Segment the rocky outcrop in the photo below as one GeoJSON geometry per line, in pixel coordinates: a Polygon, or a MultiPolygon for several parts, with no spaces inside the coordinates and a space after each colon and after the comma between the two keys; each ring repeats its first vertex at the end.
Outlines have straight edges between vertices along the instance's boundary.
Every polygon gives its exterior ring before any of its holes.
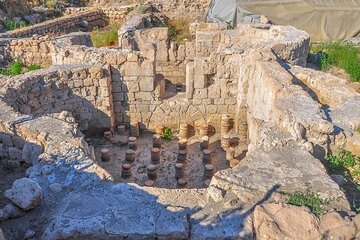
{"type": "Polygon", "coordinates": [[[42,190],[38,183],[30,179],[26,178],[21,178],[23,179],[19,179],[14,182],[12,188],[6,191],[4,195],[14,203],[21,208],[25,210],[29,210],[34,208],[39,205],[42,199],[42,190]]]}
{"type": "Polygon", "coordinates": [[[351,220],[351,216],[345,218],[337,212],[330,212],[318,218],[313,215],[307,208],[294,206],[283,204],[264,204],[256,207],[254,214],[254,226],[257,237],[257,239],[295,239],[303,240],[318,239],[356,239],[359,235],[359,229],[357,225],[357,220],[360,216],[360,214],[351,220]]]}
{"type": "Polygon", "coordinates": [[[311,239],[318,239],[320,234],[319,233],[319,221],[307,208],[276,204],[265,204],[256,207],[254,214],[254,226],[258,239],[296,239],[300,240],[311,239]]]}
{"type": "Polygon", "coordinates": [[[0,240],[6,240],[3,233],[1,227],[0,230],[0,240]]]}

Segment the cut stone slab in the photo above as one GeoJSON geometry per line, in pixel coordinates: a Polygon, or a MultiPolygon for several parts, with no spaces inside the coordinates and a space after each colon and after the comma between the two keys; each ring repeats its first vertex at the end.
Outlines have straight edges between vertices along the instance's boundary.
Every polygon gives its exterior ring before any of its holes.
{"type": "Polygon", "coordinates": [[[42,189],[37,182],[34,181],[28,178],[22,178],[15,181],[11,189],[5,191],[5,197],[9,199],[15,204],[21,208],[25,210],[29,210],[34,208],[39,205],[42,199],[42,189]]]}
{"type": "Polygon", "coordinates": [[[189,224],[187,220],[187,215],[184,209],[180,207],[174,207],[163,205],[158,202],[158,197],[150,194],[134,185],[122,184],[118,184],[106,189],[94,189],[90,192],[80,192],[72,194],[63,200],[58,211],[53,220],[47,227],[43,236],[43,240],[62,239],[112,239],[116,238],[139,239],[151,238],[155,236],[159,239],[188,239],[189,229],[189,224]]]}

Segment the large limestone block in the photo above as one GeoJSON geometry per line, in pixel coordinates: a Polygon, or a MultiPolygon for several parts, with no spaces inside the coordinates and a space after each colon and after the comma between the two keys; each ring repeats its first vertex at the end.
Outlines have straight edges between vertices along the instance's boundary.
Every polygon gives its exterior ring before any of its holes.
{"type": "Polygon", "coordinates": [[[11,189],[5,191],[5,197],[9,199],[15,204],[21,208],[25,210],[29,210],[34,208],[39,205],[42,199],[42,189],[37,182],[27,178],[23,178],[15,181],[11,189]]]}
{"type": "Polygon", "coordinates": [[[35,164],[39,161],[38,160],[39,155],[43,152],[43,148],[33,143],[26,143],[22,151],[22,160],[28,163],[35,164]]]}
{"type": "Polygon", "coordinates": [[[254,213],[254,226],[258,239],[297,239],[301,240],[312,239],[318,239],[319,233],[319,221],[307,208],[288,205],[282,204],[264,204],[256,207],[254,213]]]}

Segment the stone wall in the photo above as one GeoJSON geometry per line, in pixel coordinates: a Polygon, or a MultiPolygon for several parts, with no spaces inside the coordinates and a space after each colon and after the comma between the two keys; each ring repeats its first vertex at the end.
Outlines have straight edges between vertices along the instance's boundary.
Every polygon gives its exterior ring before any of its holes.
{"type": "Polygon", "coordinates": [[[0,65],[5,65],[8,63],[18,59],[27,65],[37,64],[43,67],[47,67],[52,65],[52,61],[51,57],[52,45],[51,40],[48,36],[42,37],[37,36],[30,38],[24,38],[16,39],[12,38],[8,39],[0,39],[0,54],[2,58],[0,62],[0,65]]]}
{"type": "Polygon", "coordinates": [[[110,129],[114,127],[114,119],[113,104],[111,90],[111,80],[109,74],[109,69],[105,67],[101,67],[82,65],[64,65],[50,68],[46,70],[42,70],[28,73],[18,77],[4,78],[2,84],[1,93],[4,97],[9,105],[22,114],[39,116],[51,113],[58,113],[64,111],[71,112],[83,130],[92,129],[110,129]]]}
{"type": "Polygon", "coordinates": [[[96,8],[88,7],[70,7],[65,9],[64,14],[67,15],[72,15],[81,13],[96,9],[97,10],[101,11],[106,19],[106,20],[111,21],[115,21],[124,20],[129,10],[127,9],[131,9],[137,6],[137,4],[132,4],[134,5],[122,6],[106,7],[100,6],[96,8]]]}
{"type": "Polygon", "coordinates": [[[92,11],[81,12],[77,14],[62,17],[51,20],[41,23],[18,29],[0,34],[0,38],[21,37],[30,37],[34,35],[57,35],[71,32],[75,31],[92,29],[94,27],[102,27],[106,25],[105,19],[103,14],[104,13],[98,10],[90,10],[92,11]],[[87,23],[83,22],[86,21],[87,23]]]}
{"type": "Polygon", "coordinates": [[[249,127],[249,137],[251,140],[250,150],[257,149],[260,143],[264,148],[270,149],[278,144],[281,145],[285,142],[278,142],[274,139],[268,139],[264,141],[263,137],[268,135],[262,131],[276,128],[280,137],[283,133],[288,139],[296,141],[304,146],[308,146],[310,151],[314,145],[327,146],[330,139],[329,136],[334,132],[334,126],[326,120],[326,116],[321,110],[321,105],[315,101],[299,86],[292,84],[293,77],[285,71],[283,67],[276,61],[276,56],[269,50],[264,50],[260,51],[254,50],[241,63],[242,67],[240,71],[237,102],[237,110],[247,108],[247,120],[249,127]]]}
{"type": "Polygon", "coordinates": [[[149,2],[153,4],[155,8],[172,18],[187,18],[185,19],[204,21],[210,1],[211,0],[166,0],[168,1],[160,0],[143,1],[135,0],[120,1],[110,0],[99,0],[94,6],[104,6],[105,4],[113,6],[144,3],[149,2]]]}
{"type": "Polygon", "coordinates": [[[161,95],[161,85],[155,78],[155,49],[148,49],[148,52],[141,53],[129,50],[109,49],[99,49],[90,47],[81,44],[91,42],[89,36],[85,34],[73,34],[66,36],[54,39],[54,49],[53,60],[54,64],[77,64],[85,61],[89,64],[94,64],[101,63],[105,65],[109,64],[111,67],[112,91],[113,95],[115,115],[117,123],[125,122],[129,123],[131,120],[128,113],[134,109],[137,101],[141,102],[147,102],[151,103],[156,101],[161,95]]]}

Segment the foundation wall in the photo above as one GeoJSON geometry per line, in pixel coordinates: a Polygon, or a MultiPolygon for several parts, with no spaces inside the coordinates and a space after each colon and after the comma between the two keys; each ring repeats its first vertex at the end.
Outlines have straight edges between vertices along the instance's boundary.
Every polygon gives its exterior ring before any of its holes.
{"type": "Polygon", "coordinates": [[[8,78],[1,89],[1,93],[5,98],[9,105],[22,114],[39,116],[50,113],[59,113],[63,111],[67,111],[72,113],[82,129],[111,129],[114,125],[114,119],[113,104],[111,90],[111,80],[108,68],[82,65],[66,65],[59,67],[53,67],[46,70],[42,70],[33,72],[17,77],[8,78]]]}

